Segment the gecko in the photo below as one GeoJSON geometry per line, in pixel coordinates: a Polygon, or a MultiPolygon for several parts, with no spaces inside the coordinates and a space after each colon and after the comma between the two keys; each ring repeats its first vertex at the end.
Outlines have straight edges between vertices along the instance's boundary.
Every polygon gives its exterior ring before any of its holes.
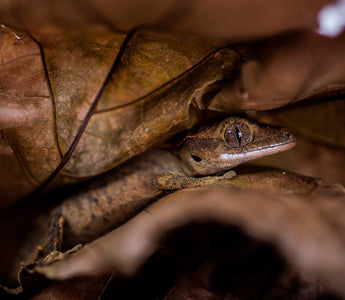
{"type": "Polygon", "coordinates": [[[23,247],[17,261],[23,261],[23,266],[42,260],[55,251],[65,251],[80,243],[87,243],[119,226],[143,209],[150,203],[169,192],[190,187],[196,187],[210,185],[225,185],[235,177],[236,173],[231,169],[245,162],[284,151],[293,147],[296,143],[295,137],[285,129],[261,124],[239,117],[230,117],[202,127],[196,131],[184,137],[183,141],[174,150],[158,149],[152,150],[138,157],[113,171],[72,190],[71,195],[49,213],[39,219],[37,228],[28,237],[28,241],[23,247]]]}

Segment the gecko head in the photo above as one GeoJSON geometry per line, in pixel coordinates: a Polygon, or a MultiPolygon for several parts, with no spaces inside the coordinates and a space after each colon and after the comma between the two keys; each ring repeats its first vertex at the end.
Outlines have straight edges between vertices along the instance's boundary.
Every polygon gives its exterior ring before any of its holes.
{"type": "Polygon", "coordinates": [[[194,175],[207,175],[212,174],[230,169],[244,162],[281,152],[292,148],[296,143],[295,137],[284,129],[255,123],[243,118],[235,117],[231,117],[219,122],[208,126],[202,127],[196,134],[186,136],[178,151],[179,158],[184,162],[194,175]]]}

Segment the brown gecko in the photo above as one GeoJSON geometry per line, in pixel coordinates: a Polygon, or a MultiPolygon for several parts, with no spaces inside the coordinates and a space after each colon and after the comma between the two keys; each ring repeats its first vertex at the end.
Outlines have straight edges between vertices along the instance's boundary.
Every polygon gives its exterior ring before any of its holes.
{"type": "Polygon", "coordinates": [[[242,118],[231,117],[222,121],[203,127],[193,134],[186,136],[180,146],[175,151],[170,151],[158,149],[148,152],[119,168],[75,190],[73,195],[53,209],[51,213],[41,219],[39,227],[28,237],[27,244],[23,247],[20,258],[26,265],[41,260],[56,251],[62,251],[81,243],[89,242],[123,223],[141,210],[148,204],[164,194],[169,190],[173,190],[196,186],[211,185],[224,185],[237,175],[230,169],[247,161],[284,151],[294,146],[296,142],[294,137],[284,129],[257,124],[242,118]]]}

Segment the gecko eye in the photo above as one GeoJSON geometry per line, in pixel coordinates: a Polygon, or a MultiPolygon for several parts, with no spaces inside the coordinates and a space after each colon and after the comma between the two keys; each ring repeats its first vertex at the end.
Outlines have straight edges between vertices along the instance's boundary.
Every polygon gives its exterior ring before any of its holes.
{"type": "Polygon", "coordinates": [[[250,131],[248,127],[246,125],[242,124],[230,124],[226,129],[224,134],[225,140],[230,147],[238,148],[247,145],[250,141],[250,131]]]}

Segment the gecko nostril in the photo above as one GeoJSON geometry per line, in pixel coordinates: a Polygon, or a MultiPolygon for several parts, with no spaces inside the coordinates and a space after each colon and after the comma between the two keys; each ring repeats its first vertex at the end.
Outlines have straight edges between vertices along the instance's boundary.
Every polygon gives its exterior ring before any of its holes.
{"type": "Polygon", "coordinates": [[[202,160],[199,156],[193,155],[191,155],[191,158],[196,162],[200,162],[202,160]]]}
{"type": "Polygon", "coordinates": [[[289,139],[293,137],[292,136],[289,132],[285,132],[284,131],[283,136],[289,139]]]}

